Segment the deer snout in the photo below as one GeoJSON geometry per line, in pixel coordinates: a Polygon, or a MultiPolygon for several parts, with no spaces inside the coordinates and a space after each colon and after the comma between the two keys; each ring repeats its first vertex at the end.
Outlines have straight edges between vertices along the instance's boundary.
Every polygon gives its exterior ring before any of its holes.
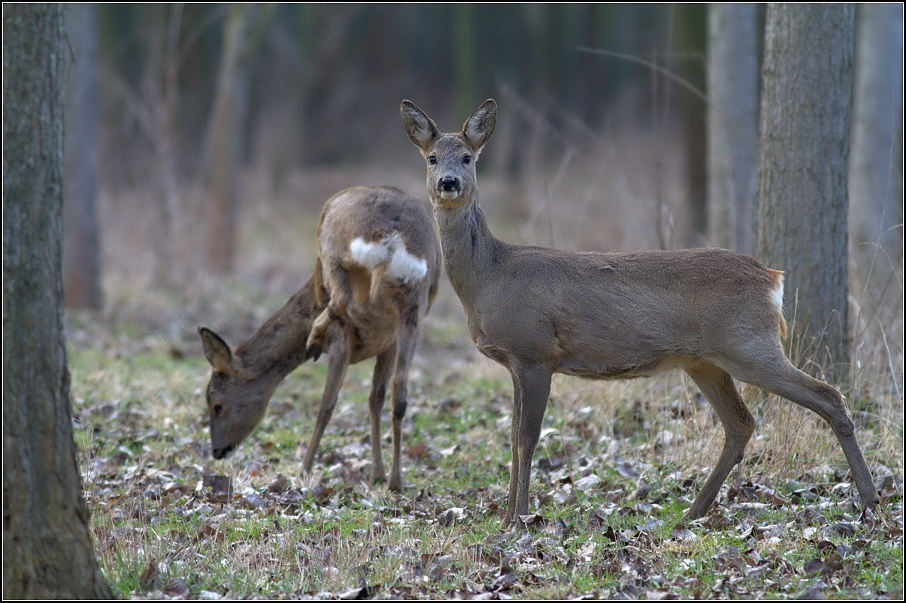
{"type": "Polygon", "coordinates": [[[216,459],[222,459],[226,457],[229,453],[233,451],[234,446],[228,445],[221,448],[217,448],[212,450],[212,456],[216,459]]]}
{"type": "Polygon", "coordinates": [[[460,180],[458,178],[451,176],[444,176],[438,180],[438,189],[443,198],[455,196],[458,196],[462,189],[460,180]]]}

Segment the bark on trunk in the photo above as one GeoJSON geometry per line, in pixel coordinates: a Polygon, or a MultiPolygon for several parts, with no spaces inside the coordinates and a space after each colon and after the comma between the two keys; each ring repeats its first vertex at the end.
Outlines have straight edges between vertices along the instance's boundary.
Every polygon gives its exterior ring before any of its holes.
{"type": "Polygon", "coordinates": [[[62,200],[63,86],[69,50],[64,38],[63,5],[7,4],[3,7],[3,310],[3,578],[3,598],[112,598],[111,592],[100,571],[95,558],[88,523],[88,511],[82,496],[73,438],[62,317],[62,200]]]}
{"type": "Polygon", "coordinates": [[[786,272],[784,308],[797,337],[805,337],[792,348],[802,350],[808,358],[828,368],[838,382],[846,380],[850,358],[847,301],[847,169],[852,77],[854,6],[850,4],[773,4],[768,6],[761,109],[758,185],[757,194],[758,216],[756,254],[764,263],[786,272]]]}

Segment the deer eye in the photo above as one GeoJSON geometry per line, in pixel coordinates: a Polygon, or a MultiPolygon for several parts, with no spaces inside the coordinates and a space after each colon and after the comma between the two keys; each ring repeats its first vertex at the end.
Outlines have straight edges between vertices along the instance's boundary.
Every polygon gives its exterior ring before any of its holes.
{"type": "Polygon", "coordinates": [[[212,409],[213,412],[215,416],[219,416],[223,414],[224,410],[224,408],[222,404],[215,404],[212,409]]]}
{"type": "Polygon", "coordinates": [[[468,155],[464,155],[462,161],[464,162],[462,163],[466,165],[470,164],[472,157],[473,156],[466,154],[468,155]]]}
{"type": "Polygon", "coordinates": [[[437,164],[437,157],[433,155],[432,155],[428,157],[428,161],[430,165],[434,165],[437,164]]]}

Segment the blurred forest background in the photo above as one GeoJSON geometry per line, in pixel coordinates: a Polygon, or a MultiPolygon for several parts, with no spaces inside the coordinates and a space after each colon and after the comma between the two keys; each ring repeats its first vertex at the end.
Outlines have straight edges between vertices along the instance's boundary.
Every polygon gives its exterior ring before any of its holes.
{"type": "MultiPolygon", "coordinates": [[[[66,27],[73,53],[67,113],[65,289],[68,307],[102,308],[110,315],[131,304],[177,299],[204,315],[205,282],[220,282],[225,277],[287,297],[307,278],[314,261],[314,230],[322,202],[338,189],[359,184],[391,184],[424,198],[423,165],[403,132],[398,115],[399,100],[409,98],[434,116],[442,130],[456,130],[479,102],[493,96],[501,107],[495,138],[483,154],[479,168],[483,205],[498,236],[509,241],[589,250],[650,249],[718,245],[753,253],[759,108],[765,13],[764,5],[648,4],[226,4],[102,4],[68,6],[66,27]]],[[[902,309],[902,5],[880,4],[857,6],[849,163],[849,283],[852,322],[895,332],[893,358],[902,358],[902,309]]]]}

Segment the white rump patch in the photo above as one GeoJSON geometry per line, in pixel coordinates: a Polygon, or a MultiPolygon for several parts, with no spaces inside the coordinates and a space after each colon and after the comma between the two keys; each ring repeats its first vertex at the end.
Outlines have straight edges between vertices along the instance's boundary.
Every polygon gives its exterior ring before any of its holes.
{"type": "Polygon", "coordinates": [[[374,242],[366,242],[360,237],[355,238],[350,244],[350,253],[355,262],[371,271],[381,264],[388,263],[385,274],[394,278],[406,284],[410,284],[419,281],[427,275],[427,265],[425,260],[411,254],[407,250],[400,234],[395,232],[380,241],[374,242]]]}
{"type": "Polygon", "coordinates": [[[780,274],[777,284],[771,294],[771,302],[775,307],[778,313],[782,315],[783,305],[784,281],[784,275],[780,274]]]}

